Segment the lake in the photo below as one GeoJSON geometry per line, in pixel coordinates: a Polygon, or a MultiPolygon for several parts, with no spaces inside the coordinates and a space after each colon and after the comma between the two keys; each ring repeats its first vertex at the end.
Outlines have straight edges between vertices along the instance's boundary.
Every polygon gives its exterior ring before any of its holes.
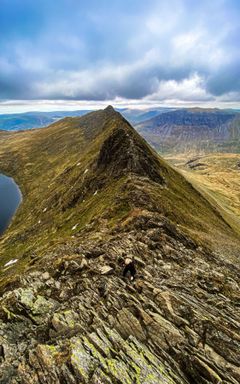
{"type": "Polygon", "coordinates": [[[2,174],[0,174],[0,235],[2,235],[9,225],[18,207],[22,200],[22,195],[20,190],[18,186],[13,179],[2,174]]]}

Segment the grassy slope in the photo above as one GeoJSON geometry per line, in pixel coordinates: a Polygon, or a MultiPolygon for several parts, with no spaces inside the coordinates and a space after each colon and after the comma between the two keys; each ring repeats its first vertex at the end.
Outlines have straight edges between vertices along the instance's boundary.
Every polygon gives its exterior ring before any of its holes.
{"type": "MultiPolygon", "coordinates": [[[[63,212],[61,207],[54,207],[54,200],[60,195],[69,190],[72,186],[64,176],[65,171],[71,168],[71,179],[76,174],[85,179],[84,173],[104,139],[101,135],[94,140],[95,136],[101,131],[106,122],[105,115],[101,123],[101,114],[93,116],[99,124],[92,125],[91,115],[86,118],[68,118],[45,129],[8,134],[2,134],[1,161],[1,171],[14,177],[23,192],[23,201],[11,226],[2,240],[1,245],[2,249],[6,249],[10,252],[12,257],[25,253],[29,249],[41,247],[41,244],[46,245],[46,241],[62,236],[62,231],[66,239],[72,232],[72,226],[80,222],[83,226],[95,214],[96,210],[94,202],[99,200],[99,196],[89,198],[87,201],[78,206],[63,212]],[[86,131],[86,127],[91,131],[91,136],[86,131]]],[[[106,205],[109,202],[106,189],[106,205]]],[[[113,191],[118,187],[114,184],[113,191]]],[[[107,128],[111,129],[110,123],[107,128]]],[[[104,198],[102,204],[104,209],[104,198]]],[[[101,211],[99,203],[98,210],[101,211]]]]}
{"type": "Polygon", "coordinates": [[[223,216],[238,233],[240,233],[240,182],[239,173],[240,175],[240,169],[238,165],[240,159],[238,154],[230,153],[231,154],[221,153],[212,153],[198,158],[198,162],[202,162],[205,166],[195,169],[191,169],[186,166],[186,161],[195,157],[192,155],[187,157],[183,154],[168,156],[165,158],[178,168],[187,179],[219,210],[223,216]]]}
{"type": "MultiPolygon", "coordinates": [[[[72,236],[85,236],[89,232],[93,234],[105,226],[112,227],[136,208],[156,210],[167,216],[197,241],[210,244],[215,247],[233,246],[238,240],[232,229],[222,218],[217,209],[213,206],[178,173],[157,155],[117,112],[109,110],[94,112],[80,118],[66,118],[44,129],[14,133],[1,132],[0,171],[14,177],[23,192],[23,201],[11,225],[0,242],[1,255],[0,262],[1,266],[12,258],[20,258],[19,268],[29,263],[35,255],[39,257],[50,249],[54,249],[58,244],[72,241],[72,236]],[[138,147],[148,155],[146,166],[154,164],[165,181],[164,186],[146,178],[147,174],[136,178],[124,171],[116,178],[110,175],[110,168],[100,169],[96,168],[97,160],[104,142],[112,135],[113,131],[122,128],[134,144],[132,148],[126,146],[119,150],[124,154],[133,151],[138,147]]],[[[140,162],[137,156],[133,161],[140,162]]],[[[113,156],[110,152],[110,163],[113,156]]]]}

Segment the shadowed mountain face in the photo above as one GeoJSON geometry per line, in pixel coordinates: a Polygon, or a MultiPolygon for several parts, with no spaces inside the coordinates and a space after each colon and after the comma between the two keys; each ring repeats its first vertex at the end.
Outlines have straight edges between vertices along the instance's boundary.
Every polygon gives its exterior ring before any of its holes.
{"type": "Polygon", "coordinates": [[[23,193],[23,201],[13,222],[0,243],[1,250],[0,363],[0,381],[4,383],[20,382],[25,383],[112,383],[116,384],[137,383],[198,383],[239,382],[238,358],[239,346],[237,303],[239,299],[239,238],[217,207],[211,204],[177,172],[158,156],[119,113],[110,106],[104,110],[91,113],[79,118],[66,118],[47,128],[29,132],[1,133],[0,169],[15,178],[23,193]],[[135,257],[137,277],[133,283],[122,278],[124,254],[135,257]]]}
{"type": "Polygon", "coordinates": [[[178,110],[165,113],[143,122],[136,126],[137,130],[158,150],[163,153],[182,153],[187,152],[204,153],[216,151],[229,152],[239,152],[240,146],[240,117],[239,113],[221,110],[207,110],[196,108],[187,110],[178,110]]]}

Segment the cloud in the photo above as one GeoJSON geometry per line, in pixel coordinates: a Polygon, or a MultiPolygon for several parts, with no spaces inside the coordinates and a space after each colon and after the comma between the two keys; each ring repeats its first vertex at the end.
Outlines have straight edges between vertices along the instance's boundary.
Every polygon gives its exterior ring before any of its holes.
{"type": "Polygon", "coordinates": [[[181,81],[170,80],[166,81],[159,81],[157,92],[147,97],[148,100],[161,101],[175,102],[178,100],[187,101],[185,102],[194,101],[201,101],[199,102],[209,101],[213,100],[213,96],[205,91],[205,83],[201,77],[195,73],[188,78],[181,81]]]}
{"type": "Polygon", "coordinates": [[[240,6],[238,0],[217,0],[196,2],[188,0],[151,0],[147,2],[140,0],[91,1],[63,0],[52,2],[45,0],[37,0],[33,2],[29,0],[2,0],[0,22],[0,99],[59,100],[94,100],[99,101],[120,99],[133,100],[185,102],[193,101],[199,103],[222,100],[239,101],[240,88],[239,41],[240,28],[239,24],[240,6]]]}

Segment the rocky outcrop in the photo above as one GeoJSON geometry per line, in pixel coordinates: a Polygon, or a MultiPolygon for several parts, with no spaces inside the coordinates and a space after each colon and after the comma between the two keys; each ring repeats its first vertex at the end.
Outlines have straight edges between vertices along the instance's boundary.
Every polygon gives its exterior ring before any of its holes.
{"type": "Polygon", "coordinates": [[[201,169],[200,170],[206,169],[208,166],[207,164],[202,162],[198,161],[198,157],[197,159],[192,159],[188,161],[187,161],[185,165],[189,168],[193,170],[197,169],[197,170],[201,169]]]}
{"type": "Polygon", "coordinates": [[[139,383],[143,384],[172,383],[226,383],[237,384],[240,380],[239,357],[240,345],[238,303],[240,298],[238,282],[240,271],[232,267],[218,255],[210,253],[196,245],[159,214],[145,211],[135,216],[113,234],[99,233],[95,240],[86,239],[79,244],[73,241],[62,248],[56,249],[54,254],[46,254],[37,271],[27,272],[15,282],[14,289],[6,291],[1,298],[0,323],[0,382],[32,384],[45,383],[54,384],[61,383],[122,384],[139,383]],[[132,283],[122,278],[122,251],[135,256],[138,278],[132,283]]]}
{"type": "Polygon", "coordinates": [[[97,172],[106,172],[109,177],[119,178],[129,172],[141,176],[149,177],[151,180],[164,185],[164,180],[159,171],[159,161],[153,154],[151,150],[145,142],[139,138],[131,127],[125,122],[122,127],[120,126],[112,132],[112,133],[104,142],[97,160],[97,172]],[[127,125],[127,130],[125,126],[127,125]]]}

